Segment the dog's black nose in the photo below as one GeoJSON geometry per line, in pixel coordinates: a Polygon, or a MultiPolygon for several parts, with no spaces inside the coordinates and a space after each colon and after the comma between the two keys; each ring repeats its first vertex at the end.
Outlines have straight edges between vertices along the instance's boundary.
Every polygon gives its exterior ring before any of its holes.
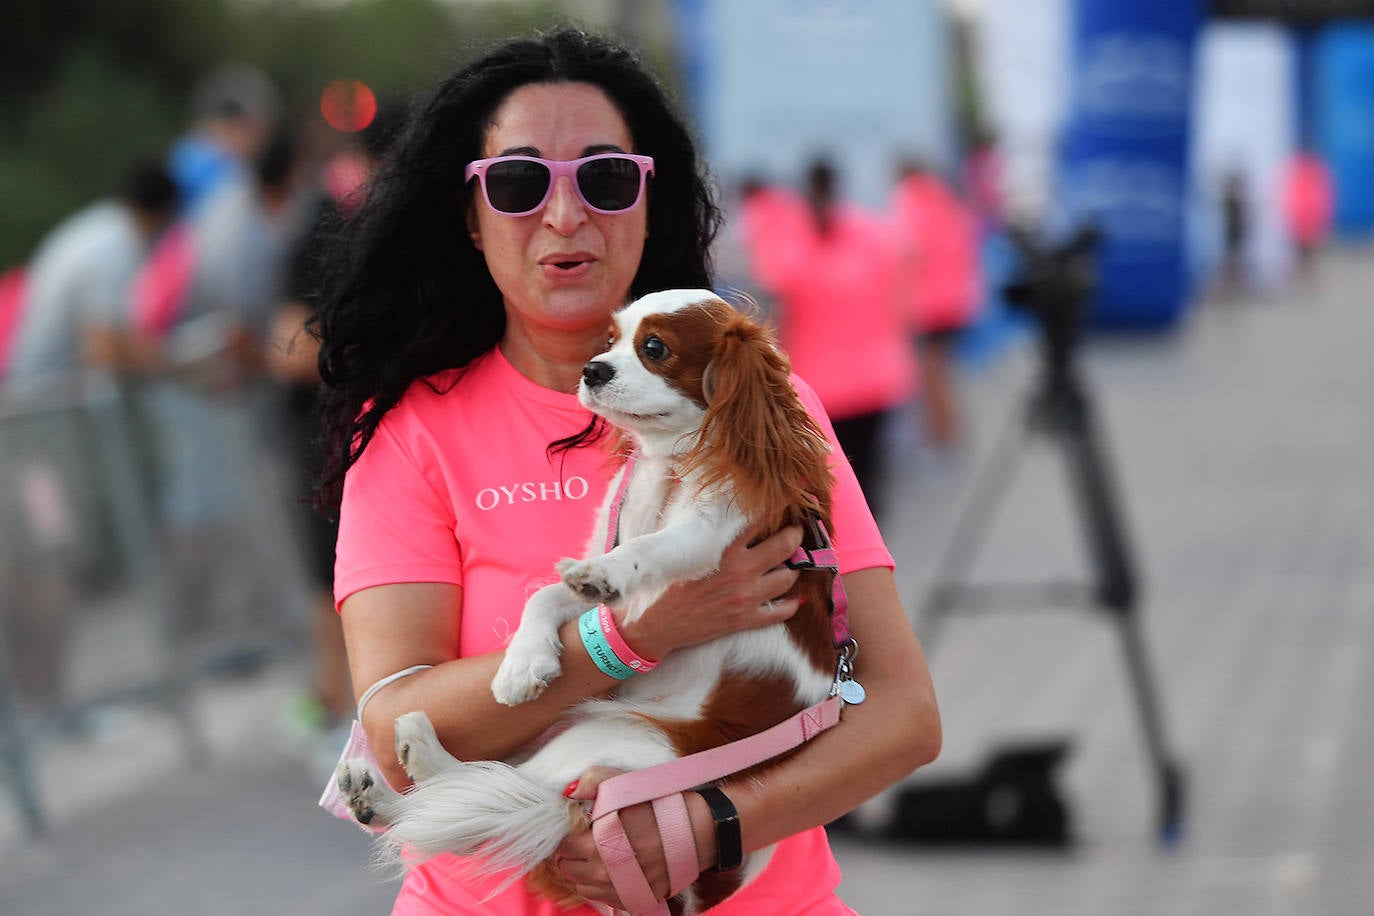
{"type": "Polygon", "coordinates": [[[594,360],[585,365],[582,372],[582,376],[585,383],[589,388],[595,389],[609,382],[615,375],[615,368],[608,363],[594,360]]]}

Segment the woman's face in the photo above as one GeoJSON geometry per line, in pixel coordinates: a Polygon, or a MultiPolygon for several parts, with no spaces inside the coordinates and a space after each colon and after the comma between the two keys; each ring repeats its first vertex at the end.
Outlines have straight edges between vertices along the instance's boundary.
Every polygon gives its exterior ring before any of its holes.
{"type": "MultiPolygon", "coordinates": [[[[473,242],[484,254],[489,271],[503,295],[509,323],[533,331],[580,331],[602,333],[612,311],[624,303],[641,259],[647,231],[647,198],[625,213],[602,214],[591,211],[579,199],[569,177],[560,177],[545,208],[527,216],[512,217],[492,210],[481,193],[473,193],[468,222],[473,242]]],[[[532,84],[515,90],[497,109],[482,148],[482,158],[518,154],[554,160],[569,160],[603,152],[634,152],[629,128],[613,103],[598,87],[584,83],[532,84]]]]}

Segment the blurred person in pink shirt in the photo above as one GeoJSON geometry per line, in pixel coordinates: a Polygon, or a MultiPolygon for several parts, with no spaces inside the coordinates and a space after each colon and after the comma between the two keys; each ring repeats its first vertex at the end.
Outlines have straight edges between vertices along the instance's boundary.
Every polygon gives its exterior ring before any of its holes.
{"type": "Polygon", "coordinates": [[[1286,227],[1296,247],[1301,275],[1308,277],[1313,271],[1316,252],[1327,240],[1331,230],[1334,202],[1333,182],[1325,161],[1309,146],[1298,150],[1288,162],[1284,171],[1282,193],[1286,227]]]}
{"type": "Polygon", "coordinates": [[[27,267],[21,264],[11,266],[0,273],[0,378],[3,378],[8,364],[10,348],[18,326],[27,280],[27,267]]]}
{"type": "Polygon", "coordinates": [[[899,259],[892,235],[878,217],[837,199],[835,171],[827,161],[817,160],[808,169],[806,198],[781,188],[755,188],[744,200],[742,216],[755,277],[773,299],[780,335],[797,373],[811,383],[834,424],[837,437],[872,505],[881,506],[881,434],[888,416],[913,398],[919,385],[916,359],[896,296],[899,259]]]}
{"type": "Polygon", "coordinates": [[[903,162],[888,214],[902,257],[902,301],[909,324],[917,336],[922,370],[923,398],[928,433],[936,446],[952,446],[958,439],[960,426],[953,382],[952,351],[960,333],[974,321],[981,298],[982,284],[977,222],[972,211],[955,191],[919,160],[903,162]]]}

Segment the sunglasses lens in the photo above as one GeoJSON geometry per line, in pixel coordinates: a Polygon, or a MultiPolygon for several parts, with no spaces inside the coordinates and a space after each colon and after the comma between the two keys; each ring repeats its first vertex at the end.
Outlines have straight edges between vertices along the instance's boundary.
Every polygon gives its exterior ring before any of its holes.
{"type": "Polygon", "coordinates": [[[578,168],[577,182],[583,196],[592,207],[607,211],[619,211],[631,208],[639,198],[641,175],[639,163],[631,159],[622,157],[610,157],[586,162],[578,168]]]}
{"type": "Polygon", "coordinates": [[[486,193],[490,204],[495,210],[505,213],[524,213],[532,210],[540,204],[550,186],[551,176],[548,168],[541,163],[524,160],[508,160],[490,164],[485,175],[486,193]]]}

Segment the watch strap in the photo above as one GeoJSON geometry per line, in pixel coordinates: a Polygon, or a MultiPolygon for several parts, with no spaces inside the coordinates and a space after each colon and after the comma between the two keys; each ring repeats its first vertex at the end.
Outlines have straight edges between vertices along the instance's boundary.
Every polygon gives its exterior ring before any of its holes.
{"type": "Polygon", "coordinates": [[[710,870],[716,872],[728,872],[739,868],[743,860],[742,840],[738,813],[732,801],[720,788],[712,786],[694,789],[706,802],[711,812],[714,824],[717,844],[717,863],[710,870]]]}

